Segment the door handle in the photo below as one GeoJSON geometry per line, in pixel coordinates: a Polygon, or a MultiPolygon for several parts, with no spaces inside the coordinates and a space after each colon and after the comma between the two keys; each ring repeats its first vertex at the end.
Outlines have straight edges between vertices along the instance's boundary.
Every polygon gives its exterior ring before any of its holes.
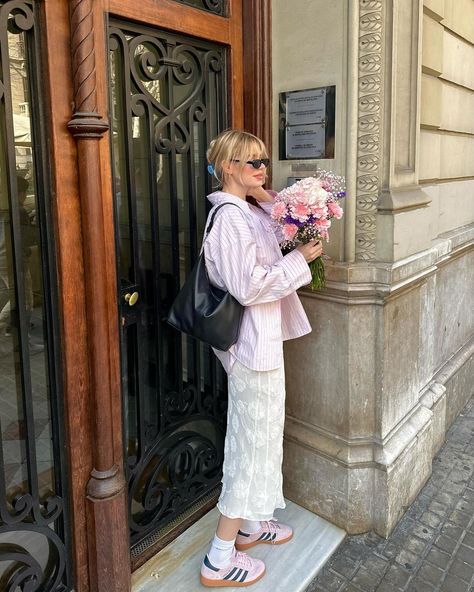
{"type": "Polygon", "coordinates": [[[138,300],[139,298],[139,293],[137,292],[132,292],[134,293],[129,293],[125,294],[124,298],[125,300],[129,305],[130,306],[134,306],[138,300]]]}

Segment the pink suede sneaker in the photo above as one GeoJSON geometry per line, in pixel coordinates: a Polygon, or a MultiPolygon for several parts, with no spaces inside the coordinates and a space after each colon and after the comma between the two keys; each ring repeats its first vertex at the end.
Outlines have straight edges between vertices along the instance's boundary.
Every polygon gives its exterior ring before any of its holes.
{"type": "Polygon", "coordinates": [[[260,530],[255,533],[246,533],[239,530],[236,540],[235,547],[240,551],[246,550],[258,544],[282,544],[290,540],[293,536],[293,529],[289,526],[272,520],[270,521],[260,521],[261,526],[260,530]]]}
{"type": "Polygon", "coordinates": [[[244,553],[235,551],[229,565],[223,568],[218,568],[212,565],[206,554],[201,567],[200,580],[203,585],[209,587],[238,587],[249,586],[261,579],[265,573],[265,564],[261,560],[253,558],[244,553]]]}

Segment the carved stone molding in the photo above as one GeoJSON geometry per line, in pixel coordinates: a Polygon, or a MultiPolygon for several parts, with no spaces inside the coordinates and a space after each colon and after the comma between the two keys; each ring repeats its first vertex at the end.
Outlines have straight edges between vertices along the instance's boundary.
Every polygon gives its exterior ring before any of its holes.
{"type": "Polygon", "coordinates": [[[378,196],[381,188],[383,109],[383,95],[385,20],[383,0],[360,0],[359,25],[359,51],[358,76],[359,90],[358,113],[357,152],[356,222],[356,241],[355,252],[357,260],[373,260],[376,256],[376,224],[378,196]]]}
{"type": "Polygon", "coordinates": [[[302,419],[287,415],[285,422],[285,439],[315,451],[319,454],[348,469],[365,468],[374,468],[386,471],[399,457],[418,433],[425,428],[426,424],[431,421],[432,414],[427,406],[420,404],[410,410],[394,430],[381,439],[378,435],[351,438],[334,433],[307,422],[302,419]]]}

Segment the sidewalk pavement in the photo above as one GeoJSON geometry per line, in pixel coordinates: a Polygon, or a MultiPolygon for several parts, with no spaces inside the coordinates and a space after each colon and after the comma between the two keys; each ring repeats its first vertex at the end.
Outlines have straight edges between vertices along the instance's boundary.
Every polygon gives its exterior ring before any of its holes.
{"type": "Polygon", "coordinates": [[[448,432],[445,445],[433,461],[432,475],[418,497],[406,513],[388,539],[384,539],[373,533],[348,537],[306,590],[306,592],[467,592],[474,591],[474,398],[469,402],[448,432]]]}

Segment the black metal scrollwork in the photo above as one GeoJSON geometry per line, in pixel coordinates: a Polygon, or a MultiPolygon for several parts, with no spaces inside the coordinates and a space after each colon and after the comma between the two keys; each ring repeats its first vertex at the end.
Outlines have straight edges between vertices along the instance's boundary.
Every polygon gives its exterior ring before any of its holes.
{"type": "Polygon", "coordinates": [[[157,522],[165,522],[190,505],[220,477],[223,457],[223,442],[221,438],[217,444],[193,431],[184,431],[180,430],[158,441],[141,460],[140,464],[131,472],[129,480],[129,493],[132,506],[137,503],[140,509],[132,514],[130,524],[132,540],[140,539],[155,530],[157,522]]]}
{"type": "Polygon", "coordinates": [[[35,525],[24,524],[12,530],[4,526],[0,527],[0,535],[4,541],[5,535],[11,535],[12,540],[17,540],[20,534],[25,542],[21,545],[17,543],[0,543],[0,562],[5,562],[8,566],[0,576],[0,591],[5,592],[29,592],[52,591],[59,592],[67,589],[62,583],[65,570],[65,549],[64,544],[61,540],[49,527],[39,528],[35,525]]]}
{"type": "Polygon", "coordinates": [[[43,579],[43,572],[39,564],[32,555],[26,552],[23,548],[18,545],[13,545],[2,544],[0,547],[0,558],[6,562],[11,562],[10,567],[5,571],[0,579],[0,583],[1,589],[10,592],[18,590],[27,590],[32,592],[38,589],[43,579]]]}
{"type": "Polygon", "coordinates": [[[207,11],[223,16],[226,14],[227,4],[226,0],[176,0],[179,2],[193,6],[201,9],[207,11]]]}
{"type": "Polygon", "coordinates": [[[31,2],[27,2],[20,0],[12,0],[9,2],[5,2],[0,8],[0,22],[3,31],[5,30],[4,25],[7,25],[6,29],[11,33],[18,34],[31,29],[34,25],[34,21],[33,6],[31,2]]]}
{"type": "MultiPolygon", "coordinates": [[[[198,343],[190,339],[183,343],[179,334],[163,322],[167,309],[178,290],[183,266],[180,257],[190,266],[197,257],[205,219],[205,194],[210,193],[211,183],[206,168],[205,150],[211,138],[227,124],[225,50],[217,45],[116,21],[110,27],[112,120],[115,137],[116,176],[129,197],[127,227],[124,236],[125,249],[132,254],[142,252],[145,247],[138,239],[136,213],[138,199],[142,211],[150,211],[150,218],[146,222],[154,232],[156,255],[146,271],[135,256],[133,276],[127,279],[140,287],[145,283],[144,276],[166,279],[166,288],[149,288],[141,300],[140,321],[136,315],[131,322],[134,328],[121,350],[127,352],[123,366],[129,369],[128,386],[124,392],[124,407],[128,410],[126,419],[127,467],[129,482],[130,524],[132,546],[137,544],[150,533],[160,528],[218,485],[221,477],[227,401],[222,368],[218,367],[210,348],[202,349],[198,343]],[[117,155],[128,153],[127,162],[121,165],[117,155]],[[137,197],[137,185],[142,193],[137,197]]],[[[207,2],[206,8],[215,12],[224,8],[224,2],[207,2]]]]}
{"type": "MultiPolygon", "coordinates": [[[[0,404],[5,425],[0,427],[0,588],[1,592],[56,592],[69,590],[70,568],[67,564],[68,552],[66,544],[66,518],[64,508],[64,481],[58,476],[65,473],[59,467],[63,461],[59,452],[60,424],[53,373],[42,376],[48,394],[43,401],[42,415],[47,413],[50,433],[44,444],[55,461],[42,462],[44,473],[51,475],[50,486],[42,485],[38,467],[38,411],[35,398],[41,387],[36,391],[31,379],[31,360],[21,342],[28,336],[29,326],[23,321],[26,316],[24,302],[18,297],[15,302],[15,329],[20,336],[19,354],[14,361],[13,352],[8,362],[4,352],[3,364],[15,364],[13,374],[17,389],[11,387],[12,378],[8,376],[0,386],[0,404]],[[7,418],[16,426],[15,436],[7,436],[7,418]],[[13,410],[10,415],[4,412],[6,408],[13,410]]],[[[0,147],[0,163],[11,171],[18,170],[18,152],[15,124],[19,117],[28,126],[30,139],[23,141],[21,150],[29,149],[32,155],[29,172],[35,180],[36,192],[44,201],[47,191],[43,167],[42,118],[37,94],[40,90],[41,69],[38,54],[36,5],[34,1],[0,0],[0,128],[4,134],[0,147]],[[19,97],[23,97],[28,110],[20,116],[18,112],[19,97]]],[[[9,195],[8,212],[2,204],[2,227],[8,223],[13,245],[22,246],[22,231],[14,214],[16,207],[16,185],[1,170],[2,194],[9,195]]],[[[23,249],[8,248],[17,293],[23,291],[20,257],[23,249]]],[[[37,218],[43,236],[48,240],[46,228],[43,221],[47,205],[39,203],[37,218]]],[[[44,282],[50,282],[48,267],[42,252],[42,270],[44,282]]],[[[49,299],[44,298],[43,311],[51,319],[49,299]]],[[[52,347],[46,354],[52,356],[52,347]]],[[[2,332],[3,346],[6,339],[2,332]]]]}

